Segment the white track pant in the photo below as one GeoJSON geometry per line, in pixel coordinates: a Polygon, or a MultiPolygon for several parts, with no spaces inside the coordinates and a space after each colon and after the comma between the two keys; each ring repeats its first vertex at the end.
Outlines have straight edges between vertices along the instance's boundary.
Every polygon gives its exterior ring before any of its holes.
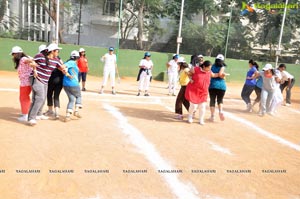
{"type": "Polygon", "coordinates": [[[195,104],[191,102],[190,101],[189,114],[189,118],[192,118],[195,111],[197,111],[198,108],[199,110],[199,122],[200,124],[204,124],[204,118],[206,110],[206,105],[207,103],[205,102],[197,104],[195,104]]]}
{"type": "Polygon", "coordinates": [[[172,72],[170,73],[169,71],[168,76],[168,83],[169,93],[175,94],[176,89],[177,87],[178,77],[178,73],[172,72]]]}
{"type": "Polygon", "coordinates": [[[106,86],[108,80],[108,76],[109,76],[111,83],[111,87],[115,87],[115,68],[104,68],[103,75],[103,79],[102,86],[106,86]]]}
{"type": "Polygon", "coordinates": [[[139,90],[141,91],[145,91],[143,90],[147,91],[149,90],[150,82],[150,80],[151,76],[149,75],[147,75],[147,73],[143,71],[140,75],[139,84],[139,90]]]}

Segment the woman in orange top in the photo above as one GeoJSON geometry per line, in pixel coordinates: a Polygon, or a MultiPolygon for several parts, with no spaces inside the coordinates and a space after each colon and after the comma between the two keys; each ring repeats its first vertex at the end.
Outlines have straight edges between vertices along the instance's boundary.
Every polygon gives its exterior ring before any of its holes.
{"type": "Polygon", "coordinates": [[[88,61],[86,57],[85,50],[86,49],[80,48],[79,51],[80,57],[77,61],[78,69],[79,67],[78,80],[80,83],[82,77],[82,91],[86,91],[85,84],[88,71],[89,70],[88,65],[88,61]]]}

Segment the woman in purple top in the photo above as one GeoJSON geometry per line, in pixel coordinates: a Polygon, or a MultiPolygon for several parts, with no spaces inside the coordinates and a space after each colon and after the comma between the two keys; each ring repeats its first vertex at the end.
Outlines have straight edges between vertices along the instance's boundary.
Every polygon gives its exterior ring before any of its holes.
{"type": "Polygon", "coordinates": [[[249,70],[247,71],[246,78],[241,94],[241,96],[244,102],[246,103],[247,107],[246,111],[248,112],[252,112],[252,109],[250,96],[253,91],[254,91],[256,84],[256,79],[251,78],[254,76],[255,76],[256,73],[258,73],[258,69],[259,67],[257,63],[254,60],[250,59],[249,62],[249,70]]]}

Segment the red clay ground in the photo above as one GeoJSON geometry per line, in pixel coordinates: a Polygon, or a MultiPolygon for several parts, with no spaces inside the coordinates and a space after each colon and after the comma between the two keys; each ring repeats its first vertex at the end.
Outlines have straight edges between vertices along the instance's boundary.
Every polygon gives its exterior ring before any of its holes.
{"type": "MultiPolygon", "coordinates": [[[[259,117],[256,113],[244,113],[245,106],[240,98],[241,84],[229,83],[224,103],[227,119],[223,122],[217,120],[214,124],[207,121],[204,126],[199,125],[196,117],[193,124],[174,119],[174,111],[175,97],[167,96],[166,83],[153,81],[151,85],[150,97],[136,96],[137,82],[132,78],[123,78],[117,86],[117,96],[111,96],[109,86],[103,95],[97,94],[102,79],[88,76],[87,91],[82,93],[84,107],[81,111],[83,118],[64,123],[62,119],[65,111],[67,101],[65,91],[61,92],[61,120],[39,121],[36,126],[32,127],[17,121],[20,108],[18,97],[18,79],[16,73],[0,71],[0,95],[1,99],[0,114],[1,137],[0,142],[0,191],[1,199],[111,199],[166,199],[181,198],[185,199],[196,198],[252,199],[256,198],[269,199],[300,198],[300,139],[299,126],[300,92],[298,87],[293,89],[292,107],[281,106],[276,116],[259,117]],[[179,170],[179,173],[161,173],[166,170],[179,170]],[[128,170],[137,170],[144,173],[128,173],[128,170]],[[68,173],[52,173],[53,169],[55,172],[68,170],[68,173]],[[93,170],[99,173],[89,173],[85,170],[93,170]],[[206,169],[213,173],[203,173],[206,169]],[[40,173],[25,173],[34,171],[40,173]]],[[[206,119],[210,116],[207,108],[206,119]]]]}

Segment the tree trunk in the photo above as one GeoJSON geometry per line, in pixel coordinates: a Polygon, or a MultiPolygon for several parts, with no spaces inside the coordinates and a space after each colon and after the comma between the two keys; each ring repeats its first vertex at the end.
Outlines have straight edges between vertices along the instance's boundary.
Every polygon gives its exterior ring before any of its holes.
{"type": "Polygon", "coordinates": [[[142,1],[138,11],[138,33],[137,37],[138,43],[138,50],[142,50],[143,48],[143,38],[144,20],[143,22],[144,16],[144,1],[142,1]]]}
{"type": "Polygon", "coordinates": [[[0,11],[0,21],[2,21],[5,13],[6,11],[6,0],[2,0],[1,2],[1,6],[0,6],[2,9],[0,11]]]}

